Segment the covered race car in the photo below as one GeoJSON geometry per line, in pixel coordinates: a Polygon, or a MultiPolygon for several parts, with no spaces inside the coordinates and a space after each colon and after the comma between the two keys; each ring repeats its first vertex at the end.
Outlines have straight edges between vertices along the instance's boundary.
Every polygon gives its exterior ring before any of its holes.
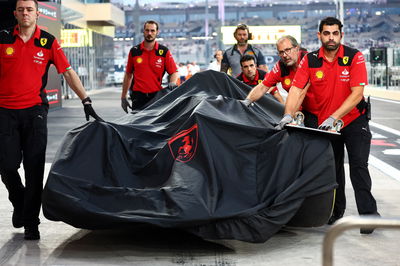
{"type": "Polygon", "coordinates": [[[299,132],[279,131],[273,128],[282,116],[284,107],[267,94],[250,108],[239,102],[248,94],[250,87],[220,72],[206,71],[197,74],[175,90],[156,100],[145,109],[135,114],[126,115],[113,122],[91,122],[70,131],[64,138],[52,166],[43,194],[43,211],[46,218],[56,221],[62,221],[78,228],[93,229],[107,229],[127,226],[149,224],[167,228],[180,228],[206,239],[234,239],[251,242],[264,242],[285,225],[300,226],[320,226],[328,220],[331,211],[335,181],[333,152],[328,139],[299,132]]]}

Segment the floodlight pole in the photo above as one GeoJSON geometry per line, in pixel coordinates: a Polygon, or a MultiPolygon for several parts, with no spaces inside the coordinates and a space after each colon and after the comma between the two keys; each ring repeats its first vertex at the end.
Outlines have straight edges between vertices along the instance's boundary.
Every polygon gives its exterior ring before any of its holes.
{"type": "MultiPolygon", "coordinates": [[[[339,14],[339,19],[342,23],[344,26],[344,0],[340,0],[338,1],[339,3],[339,12],[338,16],[339,14]]],[[[343,36],[342,39],[342,41],[344,41],[344,37],[346,36],[343,36]]]]}
{"type": "Polygon", "coordinates": [[[217,31],[218,41],[218,47],[219,49],[223,49],[224,47],[222,43],[222,38],[221,27],[224,26],[225,14],[224,4],[224,0],[218,0],[218,15],[219,23],[217,31]]]}
{"type": "Polygon", "coordinates": [[[205,45],[205,56],[206,60],[205,64],[208,65],[210,57],[210,51],[209,38],[208,40],[209,34],[209,21],[208,16],[209,12],[208,7],[208,0],[206,0],[205,3],[205,45]]]}

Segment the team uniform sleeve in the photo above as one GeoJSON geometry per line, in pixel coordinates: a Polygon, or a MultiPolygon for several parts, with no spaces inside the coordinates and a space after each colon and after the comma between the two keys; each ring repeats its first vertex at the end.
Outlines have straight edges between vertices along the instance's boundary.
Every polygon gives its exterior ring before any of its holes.
{"type": "Polygon", "coordinates": [[[280,78],[281,73],[279,63],[280,62],[276,63],[272,70],[268,73],[262,83],[266,86],[268,87],[272,87],[274,86],[281,81],[280,78]]]}
{"type": "Polygon", "coordinates": [[[303,89],[307,84],[309,80],[310,76],[308,65],[308,57],[306,56],[304,56],[299,65],[295,75],[293,81],[292,85],[298,88],[299,88],[303,89]]]}
{"type": "Polygon", "coordinates": [[[367,72],[365,63],[365,59],[362,53],[358,52],[354,57],[352,62],[350,74],[350,87],[363,86],[367,85],[368,83],[367,72]]]}
{"type": "Polygon", "coordinates": [[[59,74],[63,73],[70,69],[71,69],[71,67],[61,47],[56,39],[55,39],[52,45],[52,49],[51,47],[52,52],[52,56],[51,60],[52,60],[59,74]]]}
{"type": "Polygon", "coordinates": [[[166,66],[166,70],[169,75],[173,74],[173,73],[178,71],[176,64],[170,51],[168,49],[166,57],[166,63],[165,61],[166,66]]]}
{"type": "Polygon", "coordinates": [[[257,57],[257,63],[258,67],[260,65],[266,65],[265,57],[264,56],[261,51],[260,49],[257,57]]]}
{"type": "Polygon", "coordinates": [[[131,52],[129,52],[128,56],[126,69],[125,72],[128,73],[133,73],[134,69],[133,58],[131,55],[131,52]]]}

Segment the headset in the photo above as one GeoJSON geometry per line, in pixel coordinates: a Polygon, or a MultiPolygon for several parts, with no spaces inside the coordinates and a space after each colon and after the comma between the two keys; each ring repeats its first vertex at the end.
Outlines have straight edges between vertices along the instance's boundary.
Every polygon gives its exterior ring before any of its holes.
{"type": "Polygon", "coordinates": [[[238,24],[233,34],[235,38],[235,36],[238,30],[246,30],[248,34],[248,40],[252,40],[253,38],[252,34],[249,30],[249,27],[245,24],[238,24]]]}

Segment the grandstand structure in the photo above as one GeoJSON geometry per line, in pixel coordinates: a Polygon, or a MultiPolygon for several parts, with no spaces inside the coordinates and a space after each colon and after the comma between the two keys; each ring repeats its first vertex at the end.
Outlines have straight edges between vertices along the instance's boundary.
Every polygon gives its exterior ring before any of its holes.
{"type": "MultiPolygon", "coordinates": [[[[208,42],[212,50],[218,48],[226,48],[220,41],[220,29],[222,25],[233,26],[239,23],[245,23],[251,26],[274,25],[301,25],[302,33],[302,45],[310,50],[318,48],[319,44],[316,36],[317,28],[320,19],[327,16],[336,16],[337,12],[336,1],[321,0],[313,1],[279,1],[264,0],[248,1],[229,0],[224,2],[224,20],[219,19],[218,1],[214,0],[202,1],[194,1],[148,2],[141,4],[140,0],[136,1],[136,5],[124,5],[116,0],[115,4],[120,6],[125,11],[125,27],[116,28],[116,42],[121,41],[124,45],[117,45],[119,52],[126,45],[140,42],[142,37],[136,27],[141,27],[144,21],[152,19],[160,23],[160,37],[163,43],[167,44],[179,62],[195,60],[204,64],[209,61],[211,53],[206,54],[206,43],[208,42]],[[208,8],[208,25],[205,24],[206,12],[206,4],[208,8]]],[[[400,1],[384,1],[360,0],[358,1],[344,1],[344,21],[345,43],[361,50],[374,46],[381,46],[398,47],[400,42],[400,1]]],[[[265,55],[275,55],[274,45],[258,45],[263,51],[265,55]]]]}

